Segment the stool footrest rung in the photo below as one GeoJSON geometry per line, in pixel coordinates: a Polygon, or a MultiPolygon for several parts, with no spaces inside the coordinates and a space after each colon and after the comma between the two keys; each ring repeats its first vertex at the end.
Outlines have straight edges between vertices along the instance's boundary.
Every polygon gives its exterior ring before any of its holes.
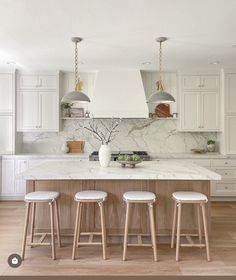
{"type": "Polygon", "coordinates": [[[187,243],[185,244],[180,244],[181,247],[206,247],[206,245],[204,244],[191,244],[187,243]]]}
{"type": "Polygon", "coordinates": [[[51,243],[47,242],[43,243],[38,242],[34,242],[32,243],[28,243],[27,246],[51,246],[51,243]]]}
{"type": "Polygon", "coordinates": [[[79,242],[77,245],[77,247],[82,246],[93,246],[96,245],[94,246],[100,245],[101,247],[102,243],[103,242],[79,242]]]}
{"type": "Polygon", "coordinates": [[[126,245],[129,247],[152,247],[152,244],[148,244],[142,243],[143,244],[137,243],[131,243],[126,245]]]}

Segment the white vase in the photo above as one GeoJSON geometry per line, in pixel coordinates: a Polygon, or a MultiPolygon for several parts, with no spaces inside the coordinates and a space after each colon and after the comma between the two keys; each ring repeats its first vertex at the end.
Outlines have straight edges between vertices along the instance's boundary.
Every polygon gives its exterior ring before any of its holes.
{"type": "Polygon", "coordinates": [[[66,142],[65,141],[61,147],[62,154],[63,153],[68,153],[69,152],[69,148],[66,142]]]}
{"type": "Polygon", "coordinates": [[[99,161],[101,166],[104,167],[108,167],[111,159],[111,149],[106,143],[105,145],[101,145],[100,149],[99,150],[99,161]]]}
{"type": "Polygon", "coordinates": [[[208,144],[207,146],[207,150],[210,152],[214,152],[215,150],[215,144],[208,144]]]}

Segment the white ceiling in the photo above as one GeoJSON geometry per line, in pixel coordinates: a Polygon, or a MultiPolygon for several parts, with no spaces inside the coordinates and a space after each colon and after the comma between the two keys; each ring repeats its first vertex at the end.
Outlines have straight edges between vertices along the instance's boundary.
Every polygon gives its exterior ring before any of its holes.
{"type": "Polygon", "coordinates": [[[7,61],[12,60],[17,62],[16,67],[21,67],[25,69],[56,70],[73,70],[73,45],[70,40],[72,36],[82,36],[84,40],[80,46],[80,60],[85,63],[79,66],[83,70],[113,67],[152,69],[156,68],[158,48],[155,38],[161,36],[166,36],[170,38],[164,45],[164,65],[166,70],[172,70],[186,68],[204,69],[229,68],[236,68],[236,48],[231,47],[236,43],[236,0],[103,0],[0,0],[0,63],[4,65],[7,61]],[[220,65],[210,65],[209,62],[220,61],[220,65]],[[153,62],[148,67],[141,64],[147,61],[153,62]]]}

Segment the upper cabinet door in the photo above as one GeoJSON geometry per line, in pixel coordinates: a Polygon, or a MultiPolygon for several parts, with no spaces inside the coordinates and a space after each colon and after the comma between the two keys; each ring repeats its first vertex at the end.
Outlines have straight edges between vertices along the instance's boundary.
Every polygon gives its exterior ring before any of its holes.
{"type": "Polygon", "coordinates": [[[22,75],[18,76],[18,83],[17,87],[19,91],[20,88],[20,90],[25,89],[36,89],[38,88],[40,84],[39,83],[39,79],[37,75],[22,75]]]}
{"type": "Polygon", "coordinates": [[[12,74],[4,73],[0,73],[0,101],[1,99],[0,106],[0,113],[12,113],[13,111],[13,103],[14,85],[14,75],[12,74]]]}
{"type": "Polygon", "coordinates": [[[216,75],[204,75],[206,76],[201,76],[201,90],[217,90],[219,87],[219,77],[216,75]]]}
{"type": "Polygon", "coordinates": [[[55,75],[31,75],[23,74],[18,76],[18,87],[17,85],[18,90],[31,90],[35,89],[46,90],[55,90],[57,87],[57,76],[55,75]]]}
{"type": "Polygon", "coordinates": [[[23,91],[19,93],[20,101],[19,112],[18,116],[19,120],[18,126],[18,130],[34,130],[38,128],[39,128],[39,96],[37,91],[23,91]]]}
{"type": "Polygon", "coordinates": [[[198,92],[194,92],[188,91],[190,92],[183,92],[182,95],[182,110],[181,114],[182,124],[182,129],[191,131],[192,130],[198,130],[200,127],[200,93],[198,92]]]}
{"type": "Polygon", "coordinates": [[[226,112],[229,113],[236,113],[236,74],[227,74],[226,77],[226,112]]]}
{"type": "Polygon", "coordinates": [[[59,111],[56,92],[51,92],[41,91],[43,92],[39,92],[40,106],[40,129],[47,130],[58,130],[58,126],[59,122],[58,123],[59,115],[59,111]]]}
{"type": "Polygon", "coordinates": [[[42,75],[38,77],[39,81],[39,88],[40,90],[44,89],[51,90],[55,90],[57,87],[57,77],[54,75],[42,75]]]}
{"type": "Polygon", "coordinates": [[[201,129],[204,130],[217,130],[220,128],[219,125],[219,96],[218,92],[201,92],[201,108],[202,112],[201,117],[202,115],[201,125],[201,129]]]}
{"type": "Polygon", "coordinates": [[[198,75],[187,75],[182,77],[182,89],[185,90],[200,90],[201,88],[201,77],[198,75]]]}

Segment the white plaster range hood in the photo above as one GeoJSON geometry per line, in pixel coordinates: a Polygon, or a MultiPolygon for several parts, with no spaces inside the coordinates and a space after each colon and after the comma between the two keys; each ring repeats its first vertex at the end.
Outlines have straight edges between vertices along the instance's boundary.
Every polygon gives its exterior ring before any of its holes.
{"type": "Polygon", "coordinates": [[[146,101],[146,97],[142,80],[141,74],[139,70],[123,70],[117,69],[119,70],[102,70],[97,72],[95,83],[95,87],[93,95],[91,98],[91,102],[90,107],[92,113],[95,118],[148,118],[148,107],[146,101]]]}

